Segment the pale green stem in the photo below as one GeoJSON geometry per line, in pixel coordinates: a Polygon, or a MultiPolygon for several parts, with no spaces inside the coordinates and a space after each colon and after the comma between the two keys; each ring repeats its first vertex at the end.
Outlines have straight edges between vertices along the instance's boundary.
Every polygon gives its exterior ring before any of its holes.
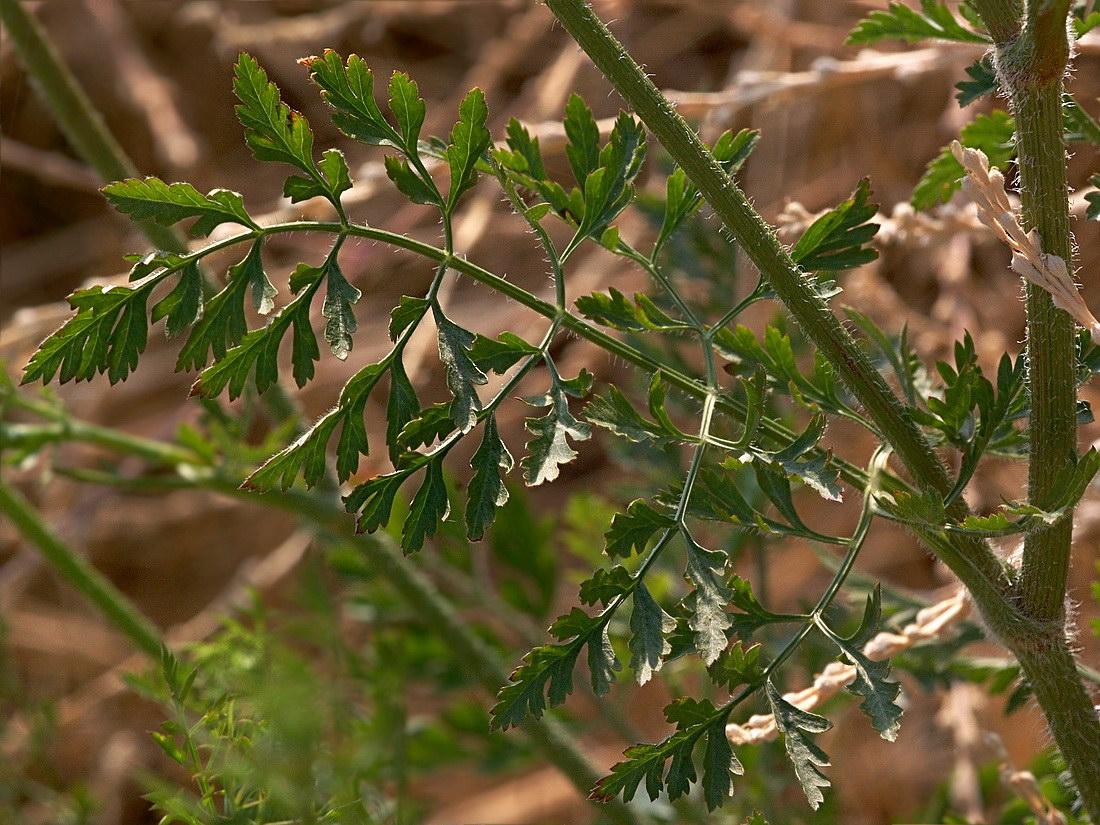
{"type": "MultiPolygon", "coordinates": [[[[0,0],[0,17],[27,72],[68,141],[81,158],[100,175],[104,183],[134,177],[138,174],[132,162],[107,128],[103,120],[41,26],[19,0],[0,0]]],[[[186,251],[186,244],[177,232],[150,221],[142,221],[137,224],[156,248],[167,251],[186,251]]]]}
{"type": "Polygon", "coordinates": [[[0,510],[27,541],[37,547],[43,557],[55,571],[79,592],[119,631],[144,653],[154,658],[158,658],[164,644],[160,632],[121,591],[81,555],[67,544],[48,527],[32,505],[14,488],[0,481],[0,510]]]}

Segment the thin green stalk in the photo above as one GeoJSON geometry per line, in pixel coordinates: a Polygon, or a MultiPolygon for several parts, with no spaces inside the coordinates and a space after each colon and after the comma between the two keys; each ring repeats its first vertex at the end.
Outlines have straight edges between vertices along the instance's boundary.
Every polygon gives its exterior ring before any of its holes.
{"type": "Polygon", "coordinates": [[[83,557],[58,537],[45,523],[31,504],[14,488],[0,481],[0,509],[27,541],[36,546],[49,564],[107,618],[110,623],[146,654],[155,659],[159,656],[164,643],[159,631],[122,592],[83,557]]]}
{"type": "MultiPolygon", "coordinates": [[[[430,621],[474,681],[492,697],[508,679],[508,673],[496,655],[464,622],[447,600],[384,533],[368,536],[354,535],[352,523],[334,497],[295,490],[258,495],[241,489],[239,480],[192,472],[182,484],[189,488],[201,488],[247,501],[275,507],[312,522],[330,541],[351,546],[366,556],[392,585],[430,621]]],[[[158,656],[162,644],[158,633],[111,583],[51,534],[32,507],[15,491],[0,483],[0,509],[36,545],[59,572],[91,600],[121,630],[145,652],[158,656]]],[[[18,406],[48,419],[58,427],[53,436],[58,440],[74,440],[141,457],[153,463],[175,468],[182,465],[205,466],[201,458],[174,446],[73,419],[63,420],[64,412],[14,395],[18,406]]],[[[601,776],[579,748],[568,729],[551,715],[521,728],[548,760],[562,771],[583,795],[588,793],[601,776]]],[[[627,806],[618,803],[605,810],[608,818],[619,825],[639,825],[640,821],[627,806]]],[[[170,477],[136,481],[146,486],[167,482],[170,477]]]]}
{"type": "MultiPolygon", "coordinates": [[[[84,161],[98,173],[105,183],[137,176],[136,168],[107,128],[104,122],[42,28],[20,0],[0,0],[0,17],[27,72],[68,141],[84,161]]],[[[177,252],[186,251],[186,244],[177,232],[150,221],[138,222],[142,231],[158,249],[177,252]]]]}
{"type": "MultiPolygon", "coordinates": [[[[901,404],[854,339],[809,285],[777,238],[691,128],[583,0],[546,0],[548,7],[638,115],[705,198],[812,341],[835,368],[920,486],[946,499],[953,485],[945,468],[919,430],[906,407],[901,404]]],[[[984,541],[967,539],[958,540],[958,553],[943,559],[979,599],[988,593],[1002,598],[986,599],[982,609],[997,610],[1005,607],[1003,598],[1010,584],[1005,567],[984,541]]],[[[950,518],[960,520],[968,514],[965,503],[957,498],[947,509],[950,518]]]]}

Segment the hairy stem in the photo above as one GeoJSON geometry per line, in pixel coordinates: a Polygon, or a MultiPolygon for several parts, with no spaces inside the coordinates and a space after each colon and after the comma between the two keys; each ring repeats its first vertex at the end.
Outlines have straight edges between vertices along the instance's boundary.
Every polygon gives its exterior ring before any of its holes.
{"type": "Polygon", "coordinates": [[[137,647],[152,658],[159,657],[163,643],[160,632],[117,587],[76,551],[62,540],[48,527],[31,504],[14,488],[0,481],[0,509],[27,541],[36,546],[50,566],[88,600],[111,624],[137,647]]]}
{"type": "MultiPolygon", "coordinates": [[[[1032,5],[1063,5],[1060,32],[1045,15],[1031,14],[1021,38],[998,50],[998,68],[1011,98],[1016,127],[1022,217],[1025,229],[1038,231],[1043,252],[1059,256],[1072,266],[1065,150],[1063,141],[1062,80],[1068,56],[1065,3],[1036,3],[1032,5]]],[[[1076,460],[1076,361],[1074,320],[1054,305],[1050,293],[1030,283],[1026,285],[1028,373],[1030,400],[1030,429],[1029,500],[1041,508],[1060,491],[1055,487],[1058,474],[1076,460]]],[[[1072,519],[1066,518],[1050,529],[1027,536],[1019,584],[1021,607],[1027,615],[1042,621],[1061,621],[1072,537],[1072,519]]]]}
{"type": "MultiPolygon", "coordinates": [[[[1064,258],[1072,271],[1072,240],[1070,232],[1062,108],[1063,81],[1070,53],[1067,31],[1069,0],[1028,0],[1023,29],[1002,30],[994,25],[997,12],[988,1],[977,6],[996,41],[996,61],[1001,83],[1008,92],[1015,117],[1022,215],[1025,228],[1037,230],[1043,252],[1064,258]]],[[[1100,821],[1100,717],[1080,677],[1066,639],[1065,600],[1072,546],[1072,518],[1066,517],[1053,526],[1027,535],[1015,594],[1020,612],[1040,628],[1037,633],[1006,637],[1005,641],[1021,663],[1093,821],[1100,821]]],[[[1042,507],[1058,493],[1057,476],[1076,461],[1076,422],[1075,327],[1071,316],[1054,306],[1050,294],[1029,283],[1026,288],[1030,410],[1029,502],[1042,507]]]]}
{"type": "MultiPolygon", "coordinates": [[[[827,358],[868,413],[919,485],[945,499],[953,487],[945,468],[915,424],[907,408],[901,404],[859,346],[808,283],[772,231],[725,172],[701,140],[583,0],[545,0],[549,8],[685,172],[812,341],[827,358]]],[[[1004,599],[1010,584],[1004,568],[984,541],[962,537],[955,545],[959,553],[940,556],[978,598],[984,610],[1002,614],[1008,607],[1004,599]]],[[[958,498],[947,507],[948,516],[959,521],[967,514],[965,502],[958,498]]]]}

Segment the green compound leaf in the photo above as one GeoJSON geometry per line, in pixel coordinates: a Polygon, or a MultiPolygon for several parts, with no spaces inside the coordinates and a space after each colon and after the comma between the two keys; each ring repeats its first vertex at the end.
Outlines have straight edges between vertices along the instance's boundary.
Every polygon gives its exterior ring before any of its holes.
{"type": "Polygon", "coordinates": [[[900,693],[900,684],[889,680],[890,661],[873,661],[864,655],[861,648],[877,631],[881,620],[881,587],[877,587],[868,597],[860,627],[850,639],[841,639],[830,631],[826,633],[841,649],[845,657],[856,669],[856,678],[848,688],[850,692],[865,698],[860,706],[882,738],[888,741],[895,741],[900,729],[900,720],[903,710],[895,701],[900,693]]]}
{"type": "Polygon", "coordinates": [[[332,50],[326,50],[322,58],[312,57],[301,61],[309,68],[311,80],[320,88],[322,99],[334,109],[333,122],[347,137],[371,145],[386,144],[398,149],[404,149],[404,140],[382,114],[374,97],[374,75],[358,55],[349,55],[345,66],[340,55],[332,50]]]}
{"type": "Polygon", "coordinates": [[[587,648],[587,661],[589,666],[592,691],[597,696],[606,695],[615,679],[615,673],[621,670],[621,664],[615,655],[614,650],[609,638],[608,627],[604,625],[597,640],[589,642],[587,648]]]}
{"type": "Polygon", "coordinates": [[[469,352],[471,360],[483,371],[490,371],[503,375],[518,362],[526,357],[540,354],[539,349],[510,332],[502,332],[496,340],[477,334],[469,352]]]}
{"type": "Polygon", "coordinates": [[[671,318],[643,293],[636,293],[633,302],[615,288],[611,287],[608,294],[596,293],[578,298],[575,303],[579,311],[587,318],[603,325],[626,331],[655,331],[678,332],[692,330],[690,326],[671,318]]]}
{"type": "Polygon", "coordinates": [[[533,138],[524,126],[514,118],[509,121],[506,131],[507,149],[494,149],[492,156],[512,181],[538,194],[547,203],[532,207],[527,216],[533,220],[540,220],[550,206],[560,215],[571,214],[575,217],[583,213],[583,204],[579,190],[574,189],[575,201],[560,184],[550,179],[544,165],[538,138],[533,138]]]}
{"type": "Polygon", "coordinates": [[[315,197],[328,197],[335,201],[343,192],[349,190],[352,186],[350,175],[346,160],[342,152],[336,149],[328,149],[322,155],[322,160],[316,165],[321,179],[310,178],[299,176],[289,176],[284,183],[283,194],[294,204],[315,197]]]}
{"type": "MultiPolygon", "coordinates": [[[[1002,168],[1015,156],[1014,137],[1014,121],[1008,113],[998,110],[986,115],[980,115],[960,131],[960,141],[965,147],[980,149],[987,155],[991,166],[1002,168]]],[[[915,209],[927,209],[938,204],[946,202],[959,187],[964,171],[947,145],[929,165],[924,175],[913,192],[911,202],[915,209]]]]}
{"type": "Polygon", "coordinates": [[[273,297],[277,294],[264,269],[262,259],[262,238],[258,238],[242,261],[228,269],[228,285],[206,303],[203,317],[193,328],[178,357],[176,367],[177,371],[205,368],[212,352],[215,362],[222,360],[229,349],[240,344],[248,330],[244,310],[245,292],[251,287],[254,307],[264,315],[274,308],[273,297]]]}
{"type": "Polygon", "coordinates": [[[447,385],[454,397],[451,409],[454,422],[460,432],[466,432],[476,424],[478,413],[481,409],[481,401],[474,386],[487,384],[487,377],[471,360],[469,351],[475,339],[474,334],[452,322],[436,304],[432,309],[438,332],[437,336],[439,355],[445,370],[447,385]]]}
{"type": "Polygon", "coordinates": [[[687,567],[685,576],[696,588],[685,600],[690,612],[689,627],[695,634],[695,646],[704,662],[708,666],[715,662],[728,643],[726,631],[733,624],[724,607],[730,600],[730,592],[724,581],[724,573],[727,556],[724,552],[708,550],[698,544],[689,536],[685,536],[687,547],[687,567]]]}
{"type": "Polygon", "coordinates": [[[427,298],[411,298],[406,295],[402,295],[396,306],[389,314],[389,340],[396,342],[402,333],[425,316],[431,304],[427,298]]]}
{"type": "Polygon", "coordinates": [[[716,708],[707,700],[701,702],[685,697],[665,708],[667,721],[677,724],[677,730],[659,743],[634,745],[624,752],[625,759],[613,766],[609,775],[600,780],[590,795],[590,799],[606,802],[620,796],[624,802],[631,802],[644,780],[646,792],[651,800],[656,800],[664,789],[670,802],[684,796],[698,779],[692,755],[696,746],[705,736],[707,742],[703,768],[703,782],[704,798],[710,811],[722,804],[729,795],[731,787],[730,774],[743,774],[743,768],[732,752],[725,733],[725,712],[716,708]]]}
{"type": "Polygon", "coordinates": [[[676,520],[656,510],[643,500],[639,499],[631,502],[625,513],[618,513],[613,516],[611,524],[605,535],[605,552],[612,557],[628,557],[632,554],[643,552],[647,544],[658,531],[676,528],[676,520]]]}
{"type": "Polygon", "coordinates": [[[391,78],[388,91],[390,96],[389,107],[396,120],[403,139],[403,147],[407,154],[416,154],[420,131],[424,121],[426,112],[426,105],[419,95],[418,86],[405,72],[394,72],[391,78]]]}
{"type": "Polygon", "coordinates": [[[962,26],[947,6],[934,0],[921,0],[919,12],[901,3],[890,2],[888,10],[873,12],[852,31],[847,40],[847,44],[874,44],[886,39],[901,39],[912,44],[928,38],[973,43],[989,43],[989,39],[962,26]]]}
{"type": "Polygon", "coordinates": [[[578,608],[574,608],[570,613],[558,618],[550,628],[551,634],[566,643],[544,645],[530,651],[512,674],[508,683],[499,692],[497,704],[491,709],[492,729],[503,730],[518,725],[527,719],[538,719],[547,708],[561,704],[573,690],[573,671],[582,648],[593,643],[602,649],[595,654],[597,668],[602,674],[600,678],[607,675],[610,661],[603,647],[607,623],[599,616],[590,617],[578,608]]]}
{"type": "Polygon", "coordinates": [[[202,318],[204,304],[203,299],[203,280],[196,261],[191,261],[183,266],[180,272],[180,278],[175,287],[162,299],[152,306],[151,319],[153,323],[166,318],[165,334],[168,339],[176,338],[191,326],[202,318]]]}
{"type": "Polygon", "coordinates": [[[579,591],[579,597],[582,603],[588,605],[593,605],[598,602],[606,606],[616,598],[629,593],[634,585],[634,581],[628,570],[619,564],[609,569],[601,568],[596,570],[593,576],[581,583],[579,591]]]}
{"type": "Polygon", "coordinates": [[[362,295],[361,291],[347,281],[335,260],[327,264],[327,293],[322,306],[322,314],[327,320],[325,331],[325,338],[333,355],[341,360],[345,360],[353,346],[353,334],[358,327],[352,307],[362,295]]]}
{"type": "Polygon", "coordinates": [[[608,385],[608,396],[594,396],[584,409],[584,417],[593,424],[609,430],[619,436],[638,443],[649,442],[660,444],[675,440],[684,440],[684,435],[665,420],[654,422],[647,419],[637,412],[619,389],[613,385],[608,385]]]}
{"type": "Polygon", "coordinates": [[[224,189],[215,189],[204,196],[189,183],[166,183],[154,176],[143,179],[128,179],[108,184],[102,190],[107,199],[116,209],[138,221],[151,220],[163,226],[169,226],[189,218],[198,218],[189,230],[193,236],[207,237],[213,229],[224,223],[233,223],[252,229],[258,228],[246,212],[240,194],[224,189]]]}
{"type": "Polygon", "coordinates": [[[760,644],[755,644],[745,650],[741,641],[737,641],[734,645],[723,652],[707,670],[712,682],[732,693],[734,689],[742,685],[752,685],[757,684],[764,679],[764,666],[760,659],[762,649],[760,644]]]}
{"type": "MultiPolygon", "coordinates": [[[[633,609],[630,620],[631,637],[628,644],[631,653],[630,666],[639,685],[643,685],[651,679],[654,673],[660,670],[664,659],[671,651],[671,646],[665,637],[675,629],[676,623],[674,619],[662,610],[643,583],[639,581],[633,592],[633,609]]],[[[612,570],[624,570],[620,566],[612,570]]]]}
{"type": "Polygon", "coordinates": [[[824,800],[821,788],[829,787],[831,783],[818,768],[829,766],[828,755],[806,735],[822,733],[831,727],[831,723],[825,718],[798,708],[786,701],[779,693],[769,678],[766,683],[765,690],[779,733],[783,735],[786,752],[805,795],[812,809],[817,810],[824,800]]]}
{"type": "MultiPolygon", "coordinates": [[[[1086,209],[1086,220],[1100,221],[1100,191],[1094,191],[1086,194],[1085,199],[1088,205],[1086,209]]],[[[1100,174],[1090,176],[1089,181],[1090,185],[1100,190],[1100,174]]]]}
{"type": "Polygon", "coordinates": [[[357,470],[360,456],[369,454],[369,445],[363,416],[369,395],[387,369],[383,363],[366,366],[351,378],[342,390],[338,404],[291,444],[273,456],[245,480],[243,487],[261,492],[289,488],[301,470],[307,486],[312,487],[324,477],[327,446],[337,426],[342,426],[337,448],[337,476],[341,482],[347,481],[357,470]]]}
{"type": "Polygon", "coordinates": [[[347,512],[358,513],[356,531],[360,533],[372,533],[389,522],[397,492],[406,479],[415,472],[416,466],[373,478],[355,488],[343,498],[347,512]]]}
{"type": "Polygon", "coordinates": [[[421,549],[426,538],[434,536],[438,529],[439,522],[446,519],[450,512],[449,497],[443,473],[443,453],[428,461],[424,479],[410,505],[409,512],[402,527],[401,546],[406,555],[421,549]]]}
{"type": "Polygon", "coordinates": [[[238,345],[228,350],[225,355],[203,371],[191,389],[191,395],[214,399],[227,387],[230,400],[240,397],[253,371],[255,375],[255,387],[262,393],[278,381],[278,353],[282,339],[293,325],[292,348],[293,372],[299,387],[304,386],[314,375],[313,363],[319,359],[319,350],[311,327],[309,313],[310,305],[328,270],[336,264],[332,261],[319,268],[300,266],[299,279],[303,278],[302,271],[308,271],[313,280],[296,298],[276,315],[267,326],[245,333],[238,345]]]}
{"type": "MultiPolygon", "coordinates": [[[[524,402],[537,407],[550,407],[549,412],[544,417],[526,419],[526,428],[533,437],[527,444],[527,454],[521,461],[527,486],[536,486],[556,479],[560,472],[560,467],[576,458],[577,452],[569,445],[569,440],[582,441],[591,438],[591,429],[588,424],[577,420],[569,410],[568,396],[582,394],[583,390],[574,388],[568,382],[564,382],[555,375],[550,391],[545,395],[526,398],[524,402]]],[[[577,381],[583,380],[587,383],[586,374],[582,372],[577,381]]]]}
{"type": "MultiPolygon", "coordinates": [[[[645,133],[639,121],[625,113],[620,113],[613,128],[607,145],[600,151],[598,159],[599,167],[582,181],[584,212],[578,230],[582,233],[598,239],[611,222],[633,199],[633,181],[639,172],[645,156],[645,133]]],[[[610,240],[606,245],[613,249],[618,244],[610,240]]]]}
{"type": "MultiPolygon", "coordinates": [[[[431,443],[434,437],[414,445],[404,441],[402,437],[406,429],[421,413],[419,400],[413,386],[406,373],[401,356],[397,354],[390,363],[390,385],[387,406],[386,425],[386,439],[390,460],[396,467],[399,463],[399,458],[406,447],[413,447],[431,443]]],[[[445,433],[453,431],[453,424],[449,420],[449,406],[441,405],[444,409],[444,415],[448,422],[445,433]]],[[[436,427],[434,432],[438,433],[440,428],[436,427]]]]}
{"type": "MultiPolygon", "coordinates": [[[[654,257],[674,233],[683,225],[684,221],[698,210],[703,200],[697,189],[688,181],[683,169],[676,168],[666,181],[666,191],[665,210],[660,231],[654,249],[654,257]]],[[[711,152],[728,175],[733,176],[752,152],[760,136],[759,131],[744,129],[735,135],[730,131],[724,132],[715,143],[711,152]]]]}
{"type": "Polygon", "coordinates": [[[704,798],[708,811],[712,812],[722,805],[733,793],[732,777],[743,775],[744,768],[734,754],[725,729],[724,720],[710,725],[707,729],[707,741],[704,755],[702,783],[704,798]]]}
{"type": "Polygon", "coordinates": [[[591,111],[579,95],[574,93],[568,98],[565,109],[564,127],[568,141],[565,151],[578,186],[584,187],[586,180],[600,165],[599,130],[591,111]]]}
{"type": "Polygon", "coordinates": [[[970,79],[958,82],[955,87],[959,91],[955,96],[960,107],[966,107],[979,98],[995,93],[999,85],[991,55],[987,54],[969,66],[965,70],[970,79]]]}
{"type": "Polygon", "coordinates": [[[22,384],[38,380],[47,383],[59,372],[59,382],[90,380],[97,374],[106,372],[112,384],[125,379],[135,367],[147,343],[148,332],[147,305],[155,280],[138,287],[93,287],[73,292],[67,299],[77,313],[41,344],[24,369],[22,384]]]}
{"type": "Polygon", "coordinates": [[[462,194],[474,186],[477,179],[476,165],[491,145],[491,136],[485,124],[488,113],[483,92],[476,88],[468,93],[460,106],[460,119],[453,128],[445,155],[450,169],[451,183],[447,203],[448,212],[453,210],[462,194]]]}
{"type": "Polygon", "coordinates": [[[442,402],[421,411],[412,411],[413,418],[401,427],[397,435],[395,445],[400,450],[413,450],[429,446],[437,440],[441,440],[456,431],[451,410],[451,402],[442,402]]]}
{"type": "Polygon", "coordinates": [[[440,196],[434,187],[430,185],[416,172],[409,165],[405,159],[387,155],[384,159],[384,163],[387,175],[401,192],[413,202],[419,204],[441,206],[440,196]]]}
{"type": "Polygon", "coordinates": [[[266,73],[251,55],[242,54],[235,67],[234,91],[241,104],[235,107],[238,118],[245,130],[246,141],[257,160],[282,162],[297,167],[312,177],[318,175],[312,155],[313,136],[306,119],[281,101],[278,86],[269,81],[266,73]]]}
{"type": "Polygon", "coordinates": [[[871,192],[868,178],[863,178],[858,185],[851,197],[816,220],[803,234],[791,251],[791,259],[807,271],[836,271],[854,268],[874,260],[879,256],[876,250],[864,247],[878,231],[880,225],[868,222],[877,214],[877,205],[868,203],[871,192]]]}
{"type": "Polygon", "coordinates": [[[465,519],[467,527],[467,536],[470,541],[480,541],[495,518],[496,510],[507,502],[509,494],[502,477],[513,469],[513,459],[499,435],[495,415],[491,414],[486,417],[482,442],[469,464],[475,470],[469,486],[465,519]]]}
{"type": "Polygon", "coordinates": [[[399,301],[398,306],[392,310],[389,331],[390,340],[396,342],[403,332],[411,325],[419,321],[426,313],[431,303],[426,299],[416,297],[402,296],[399,301]]]}
{"type": "Polygon", "coordinates": [[[734,574],[729,581],[729,603],[742,612],[728,614],[735,634],[742,638],[747,638],[758,629],[765,625],[784,622],[788,619],[765,609],[756,599],[749,581],[734,574]]]}

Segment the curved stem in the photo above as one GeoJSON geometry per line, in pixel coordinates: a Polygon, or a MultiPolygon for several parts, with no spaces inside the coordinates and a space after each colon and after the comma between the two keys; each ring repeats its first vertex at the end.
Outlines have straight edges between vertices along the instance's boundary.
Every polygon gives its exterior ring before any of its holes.
{"type": "Polygon", "coordinates": [[[155,659],[160,655],[164,642],[159,631],[121,591],[86,559],[69,546],[48,527],[31,504],[13,487],[0,481],[0,510],[26,539],[37,547],[50,566],[89,601],[111,624],[143,652],[155,659]]]}

